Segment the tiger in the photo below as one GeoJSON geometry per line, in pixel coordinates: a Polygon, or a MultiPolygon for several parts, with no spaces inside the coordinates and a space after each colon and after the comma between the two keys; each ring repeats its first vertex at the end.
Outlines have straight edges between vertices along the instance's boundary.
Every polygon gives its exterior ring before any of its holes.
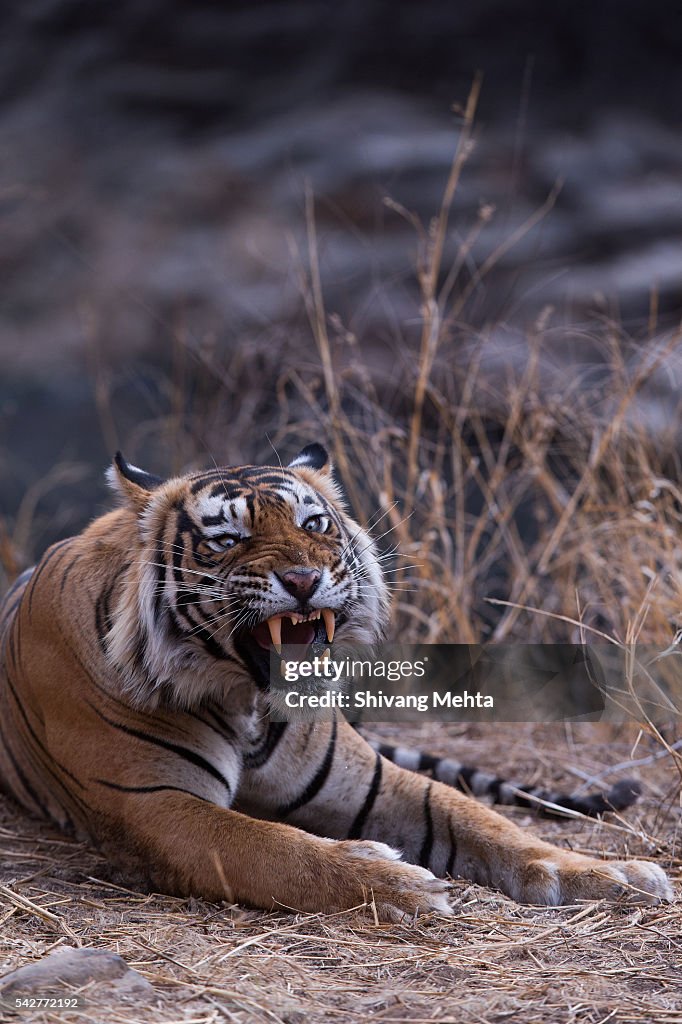
{"type": "Polygon", "coordinates": [[[269,910],[330,913],[371,906],[378,918],[391,922],[426,914],[452,916],[451,883],[457,877],[496,888],[518,902],[547,906],[604,898],[656,902],[673,898],[673,890],[661,866],[643,860],[601,860],[550,844],[488,806],[437,778],[404,767],[371,746],[341,714],[287,722],[272,713],[270,663],[282,645],[374,644],[386,633],[391,599],[375,543],[346,507],[326,449],[313,442],[286,465],[217,467],[162,479],[116,455],[107,473],[119,503],[74,536],[51,545],[35,567],[21,574],[3,600],[0,616],[0,779],[4,790],[28,811],[97,846],[130,883],[162,892],[269,910]]]}

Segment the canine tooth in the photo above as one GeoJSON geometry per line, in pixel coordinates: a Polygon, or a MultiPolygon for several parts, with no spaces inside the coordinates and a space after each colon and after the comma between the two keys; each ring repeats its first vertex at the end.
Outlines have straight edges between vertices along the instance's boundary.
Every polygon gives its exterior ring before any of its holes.
{"type": "Polygon", "coordinates": [[[322,655],[322,660],[326,660],[330,658],[331,656],[331,652],[329,646],[328,649],[327,647],[322,655]]]}
{"type": "Polygon", "coordinates": [[[334,613],[331,609],[325,608],[321,612],[324,621],[326,634],[328,642],[331,644],[333,640],[335,629],[335,618],[334,613]]]}
{"type": "Polygon", "coordinates": [[[286,678],[287,664],[284,660],[280,660],[280,673],[283,678],[286,678]]]}
{"type": "Polygon", "coordinates": [[[268,619],[267,621],[273,646],[278,654],[281,654],[282,647],[281,640],[281,628],[282,620],[280,616],[275,616],[268,619]]]}

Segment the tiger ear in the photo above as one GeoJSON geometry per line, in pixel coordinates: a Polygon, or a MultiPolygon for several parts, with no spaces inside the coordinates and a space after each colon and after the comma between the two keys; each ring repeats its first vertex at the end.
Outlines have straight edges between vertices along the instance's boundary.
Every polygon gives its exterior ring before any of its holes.
{"type": "Polygon", "coordinates": [[[307,468],[316,470],[326,475],[330,475],[332,470],[332,466],[328,452],[320,443],[312,443],[303,448],[293,460],[289,464],[289,468],[307,468]]]}
{"type": "Polygon", "coordinates": [[[150,499],[151,493],[164,482],[161,478],[151,474],[127,462],[120,451],[114,455],[113,465],[107,470],[107,479],[113,490],[138,512],[143,511],[150,499]]]}

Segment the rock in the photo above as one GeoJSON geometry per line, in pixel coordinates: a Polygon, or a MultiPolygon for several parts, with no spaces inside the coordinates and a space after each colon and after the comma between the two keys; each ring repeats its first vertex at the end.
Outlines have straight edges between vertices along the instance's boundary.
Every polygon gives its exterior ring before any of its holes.
{"type": "Polygon", "coordinates": [[[40,995],[61,998],[74,994],[72,990],[88,985],[87,999],[100,998],[105,995],[120,998],[148,999],[154,995],[153,986],[139,973],[128,966],[122,957],[109,951],[87,948],[62,947],[52,951],[42,959],[0,977],[0,999],[4,1000],[21,995],[36,997],[40,995]]]}

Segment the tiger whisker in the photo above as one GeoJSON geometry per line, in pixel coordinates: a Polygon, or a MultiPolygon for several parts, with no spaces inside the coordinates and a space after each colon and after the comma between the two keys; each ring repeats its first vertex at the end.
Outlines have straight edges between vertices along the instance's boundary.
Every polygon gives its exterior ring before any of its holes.
{"type": "MultiPolygon", "coordinates": [[[[234,593],[226,594],[224,590],[219,590],[209,587],[204,587],[201,585],[195,585],[186,591],[189,593],[202,595],[202,597],[211,598],[228,602],[233,600],[237,600],[242,596],[234,593]]],[[[174,590],[166,583],[155,585],[151,592],[154,594],[172,594],[174,590]]]]}
{"type": "Polygon", "coordinates": [[[210,605],[219,605],[221,611],[225,612],[233,610],[238,607],[243,602],[235,602],[227,603],[214,599],[201,598],[196,600],[186,600],[174,602],[175,607],[179,608],[196,607],[203,607],[207,606],[207,612],[211,613],[216,611],[211,609],[210,605]]]}
{"type": "MultiPolygon", "coordinates": [[[[404,588],[396,587],[394,588],[390,588],[390,593],[414,593],[418,592],[418,588],[404,588]]],[[[372,593],[376,592],[376,588],[368,587],[357,587],[358,592],[367,592],[372,593]]]]}
{"type": "MultiPolygon", "coordinates": [[[[250,612],[244,616],[236,622],[226,639],[229,640],[237,630],[242,628],[248,624],[250,618],[251,618],[254,613],[250,612]]],[[[256,625],[258,621],[254,621],[254,625],[256,625]]]]}
{"type": "Polygon", "coordinates": [[[386,509],[381,514],[377,520],[375,517],[381,510],[381,506],[367,519],[366,528],[368,530],[375,528],[378,523],[398,505],[398,501],[396,500],[386,509]]]}
{"type": "MultiPolygon", "coordinates": [[[[354,548],[355,557],[359,557],[373,545],[377,543],[407,521],[415,513],[412,512],[390,527],[377,537],[370,538],[369,544],[367,544],[360,553],[354,548]]],[[[360,536],[360,531],[351,538],[350,545],[352,547],[355,540],[360,536]]]]}
{"type": "MultiPolygon", "coordinates": [[[[208,573],[183,567],[181,571],[194,575],[210,579],[217,583],[224,585],[224,580],[219,577],[212,575],[208,573]]],[[[138,560],[134,564],[144,565],[167,569],[172,567],[167,564],[169,563],[147,560],[138,560]]]]}
{"type": "MultiPolygon", "coordinates": [[[[231,618],[231,613],[225,611],[221,611],[203,622],[197,625],[185,635],[188,636],[193,636],[209,627],[213,625],[221,619],[226,620],[231,618]]],[[[216,635],[213,632],[211,636],[216,635]]],[[[222,625],[218,628],[222,628],[222,625]]]]}

